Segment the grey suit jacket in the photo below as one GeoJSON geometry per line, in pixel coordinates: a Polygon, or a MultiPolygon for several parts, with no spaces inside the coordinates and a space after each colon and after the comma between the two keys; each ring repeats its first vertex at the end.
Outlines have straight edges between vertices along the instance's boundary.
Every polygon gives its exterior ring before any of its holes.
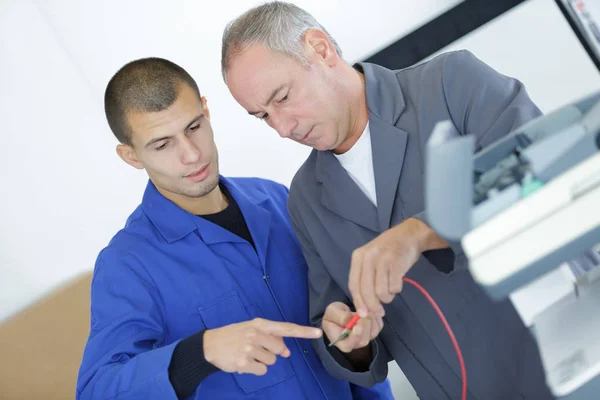
{"type": "MultiPolygon", "coordinates": [[[[290,190],[288,209],[309,266],[310,296],[310,312],[313,324],[319,326],[326,307],[335,300],[351,304],[347,282],[352,251],[365,244],[384,231],[410,217],[424,218],[424,146],[436,122],[450,119],[462,135],[476,135],[476,148],[480,149],[540,114],[519,81],[499,74],[467,51],[445,53],[422,64],[398,71],[392,71],[366,62],[355,65],[365,76],[378,207],[374,206],[352,180],[331,152],[313,151],[294,177],[290,190]]],[[[494,303],[482,291],[469,274],[459,244],[451,244],[453,248],[425,253],[407,275],[423,285],[438,303],[455,333],[465,359],[470,400],[552,399],[546,386],[537,345],[509,301],[494,303]]],[[[460,399],[461,377],[456,354],[440,320],[422,294],[407,284],[403,290],[387,307],[384,328],[372,345],[375,356],[367,372],[355,372],[337,349],[329,350],[324,339],[315,341],[314,345],[324,365],[333,376],[366,386],[383,381],[387,373],[387,363],[394,358],[422,399],[460,399]]]]}

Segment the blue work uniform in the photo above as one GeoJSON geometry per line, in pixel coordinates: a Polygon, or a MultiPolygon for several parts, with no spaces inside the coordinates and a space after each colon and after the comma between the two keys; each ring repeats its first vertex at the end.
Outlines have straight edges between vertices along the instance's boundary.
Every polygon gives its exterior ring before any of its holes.
{"type": "MultiPolygon", "coordinates": [[[[247,241],[204,218],[188,213],[160,194],[150,181],[141,204],[128,219],[126,225],[98,255],[91,290],[91,330],[85,349],[77,383],[77,399],[178,399],[167,374],[173,351],[180,340],[200,331],[258,318],[309,325],[308,308],[307,266],[286,211],[287,188],[272,181],[254,178],[221,178],[221,182],[236,201],[246,221],[256,249],[247,241]]],[[[190,399],[393,399],[388,380],[371,388],[360,387],[332,377],[326,372],[307,339],[286,338],[285,342],[291,352],[290,358],[279,357],[264,376],[217,371],[202,381],[190,399]]]]}

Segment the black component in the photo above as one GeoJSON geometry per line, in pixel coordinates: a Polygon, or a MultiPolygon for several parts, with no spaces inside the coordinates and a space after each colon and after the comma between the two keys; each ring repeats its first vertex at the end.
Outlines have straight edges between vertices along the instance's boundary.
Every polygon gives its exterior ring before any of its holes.
{"type": "MultiPolygon", "coordinates": [[[[479,173],[474,175],[474,187],[473,202],[475,206],[488,199],[488,192],[493,189],[495,189],[499,192],[516,183],[521,184],[527,173],[530,172],[530,166],[525,160],[521,158],[518,149],[514,149],[513,153],[516,157],[518,162],[511,166],[503,170],[497,170],[501,167],[498,166],[485,172],[496,175],[491,181],[488,175],[488,181],[483,184],[480,180],[484,174],[479,173]]],[[[499,164],[503,162],[507,166],[507,159],[503,159],[499,164]]]]}
{"type": "Polygon", "coordinates": [[[527,148],[530,144],[531,146],[532,141],[527,135],[523,133],[520,133],[515,135],[515,139],[516,139],[519,145],[519,148],[522,149],[527,148]]]}
{"type": "Polygon", "coordinates": [[[525,0],[464,0],[451,9],[425,24],[364,60],[371,63],[378,64],[390,69],[401,69],[416,64],[450,44],[523,2],[525,0]]]}
{"type": "Polygon", "coordinates": [[[567,8],[568,7],[563,0],[555,0],[556,4],[567,20],[572,29],[590,58],[598,70],[600,70],[600,60],[588,41],[584,36],[582,29],[571,13],[567,8]]]}

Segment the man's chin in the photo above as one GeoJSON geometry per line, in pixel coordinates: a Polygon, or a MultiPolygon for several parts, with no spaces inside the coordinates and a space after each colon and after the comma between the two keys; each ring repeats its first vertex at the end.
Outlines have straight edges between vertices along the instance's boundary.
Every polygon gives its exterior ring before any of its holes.
{"type": "Polygon", "coordinates": [[[188,195],[189,197],[200,198],[205,196],[212,192],[219,184],[219,176],[217,175],[213,177],[213,176],[208,177],[204,180],[197,185],[199,186],[192,188],[194,189],[189,189],[188,195]]]}
{"type": "Polygon", "coordinates": [[[319,142],[315,142],[311,147],[316,150],[319,151],[333,151],[338,147],[336,146],[338,145],[334,144],[319,142]]]}
{"type": "Polygon", "coordinates": [[[306,142],[297,140],[293,140],[296,142],[302,145],[309,147],[318,151],[322,151],[329,150],[329,148],[319,141],[318,140],[314,142],[306,142]]]}

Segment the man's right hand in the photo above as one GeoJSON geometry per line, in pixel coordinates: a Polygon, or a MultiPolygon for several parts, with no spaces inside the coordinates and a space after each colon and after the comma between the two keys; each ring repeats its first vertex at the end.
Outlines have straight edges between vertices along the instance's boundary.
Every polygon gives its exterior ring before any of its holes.
{"type": "Polygon", "coordinates": [[[223,371],[231,373],[248,373],[256,375],[264,375],[267,371],[267,367],[274,364],[278,355],[286,358],[291,355],[282,338],[287,337],[314,339],[321,337],[322,331],[317,328],[297,325],[292,323],[278,322],[257,318],[253,320],[229,325],[219,328],[206,330],[203,337],[204,356],[207,361],[223,371]]]}
{"type": "MultiPolygon", "coordinates": [[[[349,353],[355,350],[365,348],[381,331],[383,327],[383,322],[382,318],[371,313],[366,316],[360,318],[350,334],[347,338],[336,343],[334,346],[344,353],[349,353]]],[[[325,334],[330,342],[334,341],[343,331],[345,326],[354,314],[347,305],[341,302],[333,302],[326,309],[322,321],[322,327],[325,334]]]]}

